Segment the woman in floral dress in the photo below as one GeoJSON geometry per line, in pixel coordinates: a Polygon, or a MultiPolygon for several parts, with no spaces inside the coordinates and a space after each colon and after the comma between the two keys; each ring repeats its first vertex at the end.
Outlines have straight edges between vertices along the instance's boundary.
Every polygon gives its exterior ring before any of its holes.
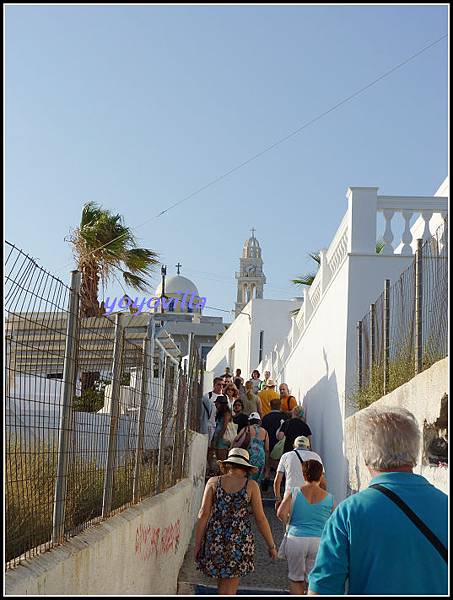
{"type": "Polygon", "coordinates": [[[277,552],[270,527],[264,512],[258,483],[248,478],[249,473],[253,473],[257,469],[250,463],[248,451],[240,448],[232,448],[229,452],[226,460],[219,462],[223,475],[209,479],[206,485],[196,527],[194,555],[199,569],[209,576],[217,579],[218,595],[236,595],[240,577],[254,571],[254,557],[255,547],[249,511],[250,506],[255,518],[256,524],[268,547],[269,555],[272,559],[276,558],[277,552]]]}
{"type": "Polygon", "coordinates": [[[260,484],[266,476],[269,477],[268,469],[269,455],[269,437],[268,433],[261,425],[260,415],[255,412],[250,414],[249,419],[251,441],[248,449],[250,457],[251,464],[257,467],[257,472],[250,477],[260,484]]]}

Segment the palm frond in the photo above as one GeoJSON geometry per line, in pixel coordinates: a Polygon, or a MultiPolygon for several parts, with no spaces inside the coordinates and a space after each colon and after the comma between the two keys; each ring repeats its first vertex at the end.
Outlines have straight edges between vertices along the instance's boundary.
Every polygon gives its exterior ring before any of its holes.
{"type": "Polygon", "coordinates": [[[295,279],[290,280],[292,284],[301,286],[299,285],[311,286],[313,282],[316,275],[316,273],[308,273],[310,274],[300,275],[295,279]]]}
{"type": "Polygon", "coordinates": [[[125,283],[135,289],[141,291],[146,292],[150,290],[149,282],[143,278],[137,275],[127,271],[123,271],[122,273],[125,283]]]}
{"type": "Polygon", "coordinates": [[[385,246],[385,243],[383,239],[381,237],[376,243],[376,253],[379,254],[381,253],[385,246]]]}
{"type": "Polygon", "coordinates": [[[312,252],[307,255],[314,260],[319,266],[321,261],[320,257],[320,253],[319,251],[317,252],[312,252]]]}
{"type": "Polygon", "coordinates": [[[133,248],[126,251],[122,259],[128,270],[135,274],[151,275],[155,267],[159,262],[157,253],[145,248],[133,248]]]}

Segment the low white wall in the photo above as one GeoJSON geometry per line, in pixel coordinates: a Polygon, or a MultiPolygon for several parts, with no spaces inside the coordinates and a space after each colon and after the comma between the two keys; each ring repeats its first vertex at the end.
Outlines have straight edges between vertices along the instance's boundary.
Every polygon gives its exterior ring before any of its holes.
{"type": "Polygon", "coordinates": [[[170,489],[96,525],[51,551],[28,560],[6,573],[6,595],[144,595],[175,594],[177,590],[177,579],[191,536],[196,515],[199,508],[204,487],[204,471],[206,462],[207,436],[191,432],[188,459],[188,477],[170,489]]]}
{"type": "MultiPolygon", "coordinates": [[[[448,392],[448,357],[435,364],[392,392],[383,397],[371,405],[373,407],[384,406],[401,406],[413,413],[417,420],[421,430],[423,433],[426,424],[434,424],[440,415],[441,407],[441,400],[448,392]]],[[[360,451],[357,433],[357,417],[364,411],[359,411],[345,421],[345,448],[348,465],[348,483],[349,493],[353,493],[367,487],[371,479],[370,475],[360,451]]],[[[414,472],[422,475],[435,486],[446,493],[448,489],[448,471],[446,467],[429,465],[424,454],[424,446],[422,442],[418,462],[414,472]]]]}

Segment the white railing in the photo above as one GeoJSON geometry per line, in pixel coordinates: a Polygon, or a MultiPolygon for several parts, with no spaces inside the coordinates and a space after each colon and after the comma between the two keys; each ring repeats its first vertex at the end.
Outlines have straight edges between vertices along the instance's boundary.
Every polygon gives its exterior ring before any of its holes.
{"type": "Polygon", "coordinates": [[[413,233],[410,222],[414,215],[421,217],[424,226],[421,236],[424,241],[428,240],[431,236],[429,223],[434,214],[440,214],[443,220],[446,217],[448,208],[448,199],[445,197],[408,197],[378,196],[377,201],[377,211],[383,214],[385,221],[385,230],[382,237],[385,245],[381,254],[388,255],[395,254],[395,249],[402,243],[401,255],[413,255],[413,233]],[[392,221],[396,213],[400,213],[404,221],[404,230],[401,237],[394,246],[394,232],[392,228],[392,221]]]}
{"type": "MultiPolygon", "coordinates": [[[[316,277],[312,284],[310,287],[310,299],[313,311],[316,308],[320,301],[321,297],[321,280],[316,281],[316,277]]],[[[317,278],[319,273],[320,275],[320,271],[319,269],[317,276],[317,278]]]]}
{"type": "Polygon", "coordinates": [[[347,254],[348,248],[348,213],[346,213],[343,218],[341,223],[327,251],[326,256],[327,264],[328,264],[331,276],[333,276],[338,270],[347,254]]]}

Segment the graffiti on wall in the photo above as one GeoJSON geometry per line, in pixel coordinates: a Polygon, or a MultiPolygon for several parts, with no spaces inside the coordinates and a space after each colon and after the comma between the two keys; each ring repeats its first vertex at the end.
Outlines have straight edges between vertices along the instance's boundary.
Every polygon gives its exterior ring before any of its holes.
{"type": "Polygon", "coordinates": [[[168,554],[171,550],[177,551],[179,545],[181,528],[179,519],[163,529],[141,524],[137,527],[136,532],[135,553],[143,560],[148,561],[152,556],[156,557],[168,554]]]}

